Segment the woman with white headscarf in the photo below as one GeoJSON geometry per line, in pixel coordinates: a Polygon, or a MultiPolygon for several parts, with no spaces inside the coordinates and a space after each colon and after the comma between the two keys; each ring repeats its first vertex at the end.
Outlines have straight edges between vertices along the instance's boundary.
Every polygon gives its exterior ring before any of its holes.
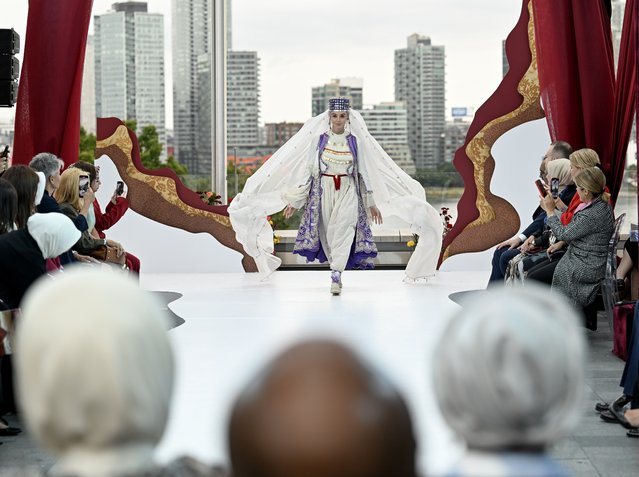
{"type": "Polygon", "coordinates": [[[26,220],[26,227],[0,236],[0,291],[0,299],[11,309],[18,308],[24,294],[34,281],[46,273],[46,260],[55,257],[68,250],[80,237],[80,233],[69,218],[61,214],[33,214],[26,220]]]}
{"type": "Polygon", "coordinates": [[[405,281],[414,283],[426,281],[434,275],[441,248],[443,225],[440,215],[426,200],[423,186],[406,174],[388,155],[370,134],[361,115],[351,108],[347,98],[334,98],[329,101],[329,110],[311,119],[248,180],[241,194],[236,196],[229,207],[229,214],[237,239],[254,259],[260,272],[271,273],[280,266],[281,260],[273,255],[273,231],[265,217],[283,210],[286,217],[296,209],[305,206],[293,252],[309,260],[329,261],[331,268],[331,294],[341,294],[341,271],[351,268],[372,268],[377,251],[370,228],[370,222],[381,223],[382,217],[395,216],[404,222],[420,239],[407,265],[405,281]]]}
{"type": "Polygon", "coordinates": [[[455,433],[466,442],[467,452],[449,476],[534,477],[560,477],[569,475],[546,453],[547,449],[576,425],[580,414],[584,380],[585,342],[576,310],[560,296],[550,294],[548,288],[532,284],[523,288],[496,288],[462,302],[463,308],[453,316],[436,349],[433,363],[434,387],[438,403],[445,420],[455,433]]]}
{"type": "Polygon", "coordinates": [[[167,423],[174,378],[174,358],[166,330],[167,326],[161,305],[125,275],[76,268],[59,276],[55,281],[41,282],[26,296],[16,343],[16,366],[18,395],[27,427],[38,442],[58,459],[47,476],[102,477],[136,476],[155,477],[174,477],[219,476],[218,470],[184,457],[162,468],[154,460],[154,449],[161,438],[167,423]],[[68,290],[84,290],[70,299],[68,290]],[[86,283],[100,283],[100,287],[86,287],[86,283]]]}

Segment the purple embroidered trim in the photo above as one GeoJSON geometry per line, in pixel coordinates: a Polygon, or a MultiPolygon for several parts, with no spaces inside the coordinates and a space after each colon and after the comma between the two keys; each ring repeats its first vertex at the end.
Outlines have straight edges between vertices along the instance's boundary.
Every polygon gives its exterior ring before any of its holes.
{"type": "Polygon", "coordinates": [[[337,270],[332,270],[331,273],[331,279],[333,283],[341,283],[341,272],[337,270]]]}
{"type": "Polygon", "coordinates": [[[321,264],[327,261],[326,255],[321,245],[319,237],[320,209],[320,204],[322,191],[321,180],[312,177],[309,194],[309,198],[300,223],[293,251],[293,253],[304,257],[309,262],[319,260],[321,264]]]}

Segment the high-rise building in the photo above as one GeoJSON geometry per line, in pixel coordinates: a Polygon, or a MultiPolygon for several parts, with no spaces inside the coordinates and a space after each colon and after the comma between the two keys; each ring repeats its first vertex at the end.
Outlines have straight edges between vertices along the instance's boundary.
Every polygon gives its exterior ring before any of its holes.
{"type": "Polygon", "coordinates": [[[331,82],[324,85],[312,88],[312,115],[315,116],[324,112],[327,108],[329,99],[335,97],[349,97],[351,104],[351,108],[360,111],[363,107],[363,80],[360,78],[354,78],[342,78],[332,79],[331,82]]]}
{"type": "MultiPolygon", "coordinates": [[[[211,127],[211,113],[212,83],[210,74],[212,57],[213,34],[211,30],[212,14],[210,0],[172,0],[173,29],[172,34],[173,46],[173,108],[175,149],[178,161],[187,166],[190,174],[210,174],[212,157],[211,140],[211,131],[206,132],[205,137],[200,136],[206,124],[211,127]],[[209,140],[208,146],[203,144],[209,140]]],[[[231,50],[232,44],[231,1],[227,0],[225,4],[226,26],[226,48],[231,50]]]]}
{"type": "Polygon", "coordinates": [[[445,47],[432,45],[431,38],[414,34],[408,37],[407,48],[395,50],[395,100],[404,102],[408,113],[408,137],[411,154],[417,168],[432,168],[443,162],[444,155],[443,140],[445,121],[445,47]]]}
{"type": "Polygon", "coordinates": [[[165,130],[164,71],[164,35],[163,14],[147,13],[147,2],[125,2],[113,4],[113,10],[94,17],[95,65],[95,83],[96,113],[99,118],[113,116],[123,119],[136,119],[139,132],[147,125],[155,125],[160,141],[164,145],[166,140],[165,130]]]}
{"type": "MultiPolygon", "coordinates": [[[[204,86],[210,90],[210,82],[206,85],[201,85],[198,78],[198,70],[203,68],[201,59],[198,68],[198,58],[202,55],[211,53],[210,19],[209,4],[208,0],[173,0],[172,5],[173,28],[172,33],[173,63],[173,101],[174,137],[177,160],[188,168],[190,174],[201,174],[206,173],[202,164],[198,164],[197,153],[197,141],[198,131],[201,125],[198,120],[198,107],[200,103],[198,87],[204,86]]],[[[209,174],[211,165],[207,164],[209,174]]],[[[209,112],[209,127],[210,125],[210,110],[209,112]]],[[[210,141],[210,131],[208,137],[210,141]]]]}
{"type": "Polygon", "coordinates": [[[616,66],[618,64],[618,60],[623,26],[625,9],[625,1],[617,0],[613,0],[611,4],[612,8],[611,23],[613,46],[615,61],[616,66]]]}
{"type": "Polygon", "coordinates": [[[415,175],[416,169],[415,164],[411,157],[408,141],[408,125],[407,112],[403,103],[399,102],[384,102],[371,107],[373,108],[362,109],[361,113],[366,123],[369,132],[378,142],[395,162],[406,172],[411,175],[415,175]]]}
{"type": "Polygon", "coordinates": [[[256,51],[227,51],[227,147],[254,145],[260,144],[259,135],[260,100],[259,93],[259,59],[256,51]]]}
{"type": "Polygon", "coordinates": [[[509,64],[508,59],[506,53],[506,40],[502,40],[502,77],[505,77],[507,73],[509,70],[509,64]]]}
{"type": "Polygon", "coordinates": [[[264,143],[268,146],[281,146],[285,143],[301,129],[304,123],[297,123],[282,122],[278,123],[265,123],[265,139],[264,143]]]}
{"type": "Polygon", "coordinates": [[[90,35],[87,40],[83,73],[81,100],[80,115],[80,123],[87,133],[96,133],[96,115],[95,74],[95,54],[94,37],[90,35]]]}
{"type": "Polygon", "coordinates": [[[463,146],[471,123],[467,118],[453,118],[453,121],[447,121],[445,126],[444,155],[444,161],[448,163],[453,161],[455,153],[459,147],[463,146]]]}

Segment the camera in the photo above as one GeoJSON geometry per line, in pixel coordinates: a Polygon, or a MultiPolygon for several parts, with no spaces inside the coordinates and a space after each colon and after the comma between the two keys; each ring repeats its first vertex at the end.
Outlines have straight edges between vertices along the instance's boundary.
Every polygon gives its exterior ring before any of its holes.
{"type": "Polygon", "coordinates": [[[90,183],[88,175],[80,175],[79,178],[79,197],[82,198],[84,197],[89,188],[90,183]]]}
{"type": "Polygon", "coordinates": [[[559,179],[557,178],[552,178],[551,181],[550,188],[551,194],[554,199],[558,198],[559,192],[559,179]]]}
{"type": "Polygon", "coordinates": [[[121,196],[124,192],[124,182],[122,181],[117,181],[116,190],[116,194],[117,196],[121,196]]]}

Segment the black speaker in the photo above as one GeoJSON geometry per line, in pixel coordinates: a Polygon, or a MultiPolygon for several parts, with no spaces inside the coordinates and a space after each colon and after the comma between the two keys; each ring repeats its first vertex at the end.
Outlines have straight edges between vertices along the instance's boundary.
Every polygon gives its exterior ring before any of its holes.
{"type": "Polygon", "coordinates": [[[18,83],[13,80],[0,80],[0,107],[12,107],[16,103],[18,90],[18,83]]]}
{"type": "Polygon", "coordinates": [[[11,29],[0,29],[0,54],[14,55],[20,52],[20,36],[15,30],[11,29]]]}
{"type": "Polygon", "coordinates": [[[14,29],[0,29],[0,107],[12,107],[16,102],[18,87],[17,79],[19,75],[19,61],[14,55],[20,52],[20,36],[14,29]]]}
{"type": "Polygon", "coordinates": [[[18,78],[19,74],[19,60],[13,56],[9,55],[0,55],[0,80],[13,80],[18,78]]]}

